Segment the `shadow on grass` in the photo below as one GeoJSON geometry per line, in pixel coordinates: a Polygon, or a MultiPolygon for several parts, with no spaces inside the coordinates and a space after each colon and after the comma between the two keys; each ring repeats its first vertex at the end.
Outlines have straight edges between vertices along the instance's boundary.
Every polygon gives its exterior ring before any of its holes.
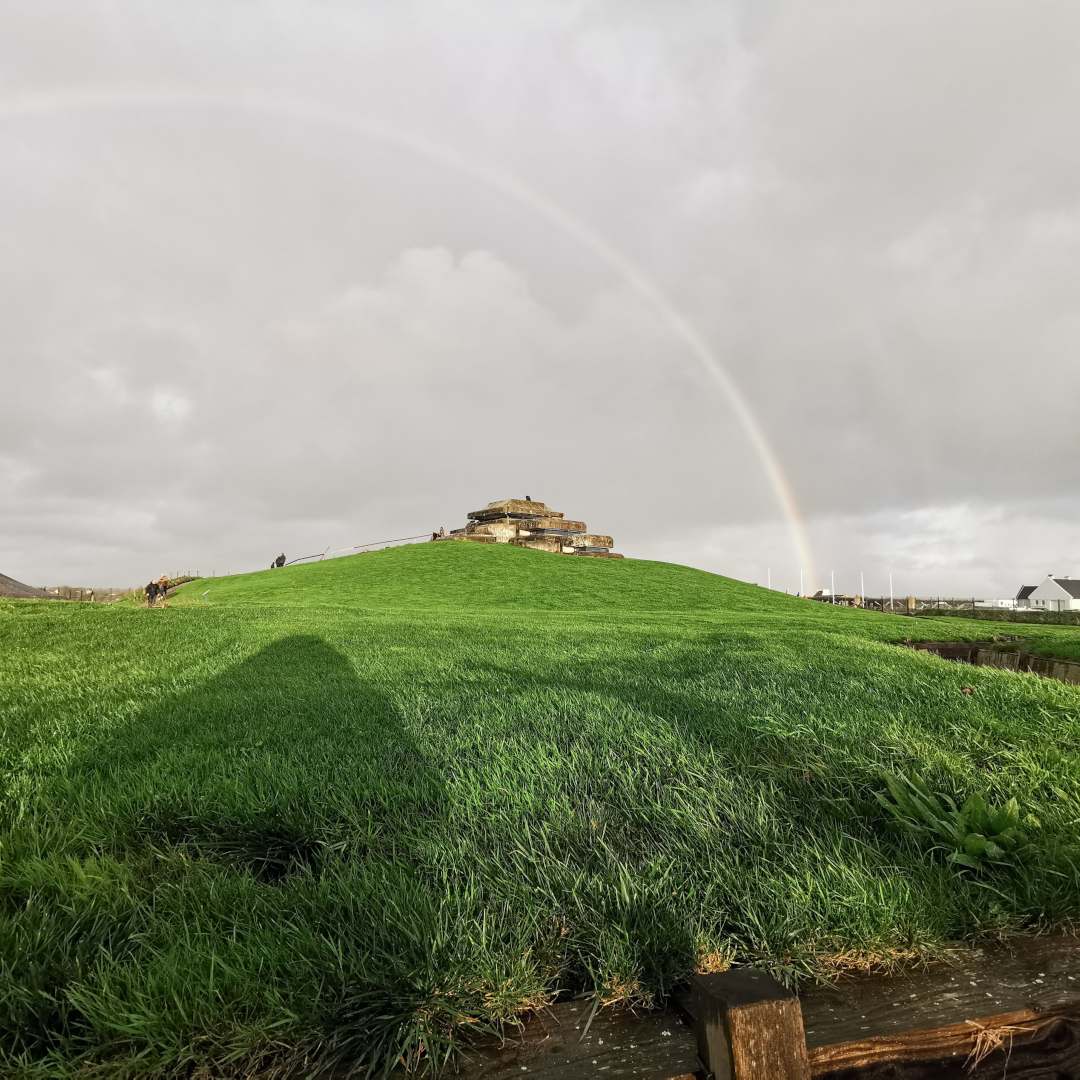
{"type": "Polygon", "coordinates": [[[165,1029],[182,1044],[195,1020],[175,1021],[167,997],[199,1016],[211,1009],[222,1032],[279,1031],[285,1001],[298,1046],[307,1039],[342,1056],[394,1060],[411,1047],[415,1014],[429,999],[438,973],[423,970],[427,929],[437,915],[439,894],[428,870],[431,831],[447,814],[444,787],[408,734],[392,699],[359,676],[347,658],[315,636],[295,635],[276,641],[199,686],[166,698],[86,745],[41,788],[38,811],[14,831],[0,890],[0,981],[0,1039],[13,1059],[42,1060],[42,1054],[96,1054],[109,1043],[112,1019],[134,1009],[128,1035],[134,1046],[158,1047],[165,1029]],[[225,952],[234,966],[260,972],[228,1009],[207,999],[205,988],[225,952]],[[328,952],[314,985],[306,973],[315,960],[304,948],[328,952]],[[344,1017],[349,1038],[334,1039],[344,1017]]]}
{"type": "Polygon", "coordinates": [[[280,639],[197,688],[162,702],[94,748],[68,778],[83,791],[72,792],[101,827],[114,843],[156,849],[171,847],[247,870],[263,883],[276,884],[303,870],[317,871],[324,860],[378,848],[403,854],[403,826],[444,812],[443,785],[406,732],[395,704],[379,689],[360,679],[347,658],[315,636],[298,635],[280,639]]]}
{"type": "MultiPolygon", "coordinates": [[[[27,981],[62,1010],[41,1015],[37,1029],[51,1046],[74,1030],[83,1047],[108,1043],[108,1022],[138,999],[151,1002],[132,1044],[151,1047],[163,1028],[177,1041],[262,1028],[276,1045],[317,1045],[321,1060],[390,1062],[444,1046],[448,1031],[495,1021],[553,988],[633,993],[636,981],[661,995],[699,959],[697,933],[786,948],[786,920],[741,910],[768,856],[822,827],[842,836],[852,809],[829,800],[851,793],[851,749],[773,715],[791,686],[837,676],[803,671],[796,655],[780,685],[734,685],[743,661],[761,661],[753,641],[732,641],[721,664],[716,642],[625,656],[607,666],[584,657],[549,666],[479,660],[467,674],[483,691],[461,695],[460,710],[442,717],[444,727],[485,715],[493,696],[524,694],[555,705],[559,721],[551,724],[548,704],[511,713],[507,748],[445,738],[418,746],[389,692],[318,637],[298,635],[279,640],[194,689],[167,697],[81,751],[44,800],[63,810],[57,851],[109,855],[135,880],[136,902],[117,913],[64,903],[30,906],[18,951],[27,981]],[[689,807],[664,802],[687,758],[711,757],[697,780],[725,789],[689,807]],[[496,781],[476,794],[454,774],[500,769],[519,735],[523,768],[504,773],[524,789],[522,799],[496,781]],[[226,942],[239,987],[227,1007],[206,991],[226,942]],[[591,727],[582,694],[606,699],[624,708],[598,712],[591,727]],[[174,1030],[170,1004],[170,994],[196,1019],[174,1030]],[[712,815],[709,835],[694,827],[703,809],[712,815]],[[545,773],[545,756],[564,754],[553,773],[545,773]],[[670,728],[675,738],[651,740],[652,728],[670,728]],[[80,1016],[71,1001],[93,1005],[80,1016]]],[[[22,999],[0,1022],[0,1034],[15,1028],[22,999]]],[[[121,891],[105,883],[100,895],[115,903],[121,891]]],[[[853,679],[860,660],[852,658],[842,676],[853,679]]]]}

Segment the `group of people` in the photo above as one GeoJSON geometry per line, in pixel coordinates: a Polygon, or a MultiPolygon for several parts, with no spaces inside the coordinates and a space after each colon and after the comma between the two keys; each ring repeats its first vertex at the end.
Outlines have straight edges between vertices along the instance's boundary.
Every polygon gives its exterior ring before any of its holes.
{"type": "Polygon", "coordinates": [[[166,575],[162,575],[159,579],[150,581],[144,588],[146,599],[147,607],[154,607],[160,597],[161,602],[161,606],[167,606],[167,594],[169,586],[169,581],[166,575]]]}
{"type": "Polygon", "coordinates": [[[280,568],[284,566],[286,562],[286,558],[284,553],[278,555],[270,565],[270,568],[280,568]]]}

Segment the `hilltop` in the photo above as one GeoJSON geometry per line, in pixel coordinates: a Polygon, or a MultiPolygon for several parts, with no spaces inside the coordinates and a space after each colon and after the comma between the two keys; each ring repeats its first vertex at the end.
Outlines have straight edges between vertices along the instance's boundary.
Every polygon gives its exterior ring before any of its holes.
{"type": "MultiPolygon", "coordinates": [[[[0,1071],[41,1078],[172,1073],[342,1075],[345,1066],[441,1061],[450,1047],[565,993],[595,994],[608,1003],[644,1005],[662,998],[691,970],[752,961],[792,982],[854,968],[913,962],[963,938],[1024,932],[1080,919],[1080,689],[1032,676],[958,665],[896,645],[905,638],[980,638],[987,627],[957,619],[913,620],[807,602],[685,567],[631,560],[592,560],[491,544],[442,542],[182,585],[168,608],[0,601],[0,1071]],[[1001,862],[969,867],[951,860],[947,836],[900,829],[877,797],[908,777],[961,802],[976,795],[1001,808],[1014,796],[1029,839],[1001,862]]],[[[1078,629],[1030,628],[1043,644],[1077,645],[1078,629]]]]}
{"type": "Polygon", "coordinates": [[[789,610],[807,606],[784,594],[681,565],[649,561],[554,558],[550,554],[507,545],[478,545],[462,542],[418,544],[222,578],[196,580],[181,587],[174,596],[182,603],[290,605],[343,605],[390,611],[537,611],[642,613],[789,610]]]}

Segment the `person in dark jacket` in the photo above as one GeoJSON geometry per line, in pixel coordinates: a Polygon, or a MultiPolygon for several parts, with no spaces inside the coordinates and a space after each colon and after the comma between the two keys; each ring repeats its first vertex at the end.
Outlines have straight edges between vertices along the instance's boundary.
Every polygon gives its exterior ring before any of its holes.
{"type": "Polygon", "coordinates": [[[283,552],[277,558],[275,561],[275,567],[280,568],[284,566],[286,562],[286,558],[283,552]]]}
{"type": "Polygon", "coordinates": [[[154,606],[158,591],[158,586],[156,582],[152,581],[145,586],[144,591],[146,595],[147,608],[154,606]]]}

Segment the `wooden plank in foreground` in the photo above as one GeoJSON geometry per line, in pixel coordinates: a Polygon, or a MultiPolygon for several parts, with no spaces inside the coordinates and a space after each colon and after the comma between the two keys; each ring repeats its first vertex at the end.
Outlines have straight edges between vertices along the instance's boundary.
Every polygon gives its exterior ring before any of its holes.
{"type": "Polygon", "coordinates": [[[902,1080],[998,1077],[1019,1080],[1080,1080],[1080,943],[1073,937],[1019,938],[1004,946],[975,948],[952,954],[946,962],[902,975],[851,977],[832,986],[807,988],[801,999],[812,1076],[818,1080],[902,1080]]]}
{"type": "Polygon", "coordinates": [[[988,1080],[992,1077],[1010,1080],[1080,1080],[1080,1008],[1039,1013],[1034,1010],[1023,1010],[965,1023],[819,1048],[810,1051],[812,1075],[816,1080],[988,1080]]]}
{"type": "Polygon", "coordinates": [[[534,1015],[521,1033],[503,1044],[476,1048],[466,1054],[458,1074],[473,1080],[617,1078],[621,1080],[688,1080],[705,1075],[705,1065],[722,1080],[1080,1080],[1080,940],[1073,937],[1015,938],[1009,945],[956,950],[945,961],[901,975],[848,977],[831,986],[809,987],[798,1000],[761,972],[745,969],[694,978],[683,1003],[694,1019],[697,1033],[672,1012],[637,1014],[600,1009],[589,1024],[592,1002],[571,1002],[534,1015]]]}
{"type": "Polygon", "coordinates": [[[532,1016],[520,1034],[509,1037],[503,1045],[474,1048],[464,1053],[459,1074],[471,1080],[658,1080],[693,1080],[702,1074],[693,1030],[674,1012],[633,1013],[600,1008],[589,1023],[593,1002],[575,1001],[553,1006],[532,1016]]]}
{"type": "Polygon", "coordinates": [[[697,1033],[699,1058],[717,1080],[809,1080],[810,1075],[800,1005],[794,994],[766,973],[749,969],[736,969],[724,973],[696,975],[691,979],[690,998],[697,1033]]]}

